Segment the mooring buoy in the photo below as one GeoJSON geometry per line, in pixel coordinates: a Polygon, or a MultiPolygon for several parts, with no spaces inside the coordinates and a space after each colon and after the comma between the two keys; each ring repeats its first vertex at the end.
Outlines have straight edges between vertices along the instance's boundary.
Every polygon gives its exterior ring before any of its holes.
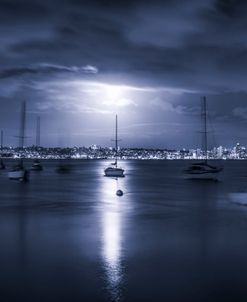
{"type": "Polygon", "coordinates": [[[122,196],[123,195],[123,191],[119,189],[119,190],[116,191],[116,195],[118,196],[122,196]]]}

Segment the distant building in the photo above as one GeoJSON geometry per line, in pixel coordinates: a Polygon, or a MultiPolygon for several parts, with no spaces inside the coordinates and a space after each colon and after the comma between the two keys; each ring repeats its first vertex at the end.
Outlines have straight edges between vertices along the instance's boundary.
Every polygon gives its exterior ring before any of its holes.
{"type": "Polygon", "coordinates": [[[223,147],[221,146],[220,145],[217,149],[217,158],[220,158],[218,159],[222,158],[223,154],[223,147]]]}

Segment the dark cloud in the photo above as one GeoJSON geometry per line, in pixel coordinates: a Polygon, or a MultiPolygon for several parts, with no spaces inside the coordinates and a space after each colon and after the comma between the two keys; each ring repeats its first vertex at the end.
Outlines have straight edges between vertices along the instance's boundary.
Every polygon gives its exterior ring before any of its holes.
{"type": "Polygon", "coordinates": [[[1,71],[0,74],[0,79],[2,79],[21,76],[24,75],[29,75],[42,74],[48,76],[46,75],[57,73],[76,73],[81,74],[79,73],[90,74],[94,74],[98,72],[98,69],[95,67],[90,65],[78,67],[76,66],[68,66],[58,65],[46,63],[41,63],[27,67],[22,67],[6,69],[1,71]]]}
{"type": "Polygon", "coordinates": [[[43,5],[37,1],[28,0],[24,1],[20,0],[10,0],[12,1],[5,0],[1,0],[0,3],[0,10],[1,22],[7,22],[17,17],[19,18],[18,21],[19,22],[28,18],[29,20],[33,20],[37,18],[39,19],[44,18],[47,14],[48,16],[48,9],[43,5]]]}
{"type": "Polygon", "coordinates": [[[243,1],[239,0],[217,0],[215,6],[218,11],[222,14],[228,17],[234,17],[238,15],[241,13],[243,5],[243,1]]]}
{"type": "MultiPolygon", "coordinates": [[[[154,1],[127,1],[121,2],[106,0],[91,1],[67,0],[11,0],[0,0],[0,82],[2,101],[19,96],[33,98],[33,110],[39,108],[55,110],[55,105],[68,111],[64,100],[59,95],[60,87],[50,87],[47,83],[59,82],[62,88],[67,80],[70,85],[62,96],[66,95],[66,100],[75,111],[79,108],[77,103],[73,106],[72,101],[76,102],[77,96],[73,95],[73,83],[82,79],[89,79],[85,77],[89,72],[90,80],[104,83],[142,87],[152,87],[157,95],[130,95],[129,104],[138,103],[140,99],[146,100],[141,109],[140,105],[131,109],[136,120],[140,118],[138,112],[142,117],[141,123],[153,124],[158,109],[160,113],[159,118],[162,122],[162,113],[169,112],[177,124],[192,121],[198,112],[198,103],[202,94],[206,94],[215,102],[212,110],[216,121],[226,124],[226,122],[237,123],[244,119],[246,112],[244,104],[246,98],[247,42],[246,38],[247,22],[247,2],[242,0],[210,0],[200,1],[196,0],[182,1],[178,0],[154,1]],[[173,89],[173,96],[168,101],[166,89],[173,89]],[[229,103],[223,109],[222,102],[229,103]],[[191,98],[194,103],[190,103],[191,98]]],[[[90,97],[82,93],[85,112],[107,112],[103,107],[97,110],[89,102],[90,97]]],[[[150,138],[155,131],[151,129],[150,138]]]]}
{"type": "Polygon", "coordinates": [[[12,28],[12,38],[3,39],[3,54],[9,57],[10,64],[12,57],[15,64],[18,59],[28,63],[34,63],[46,61],[56,64],[80,66],[86,64],[98,66],[103,73],[121,73],[127,82],[130,74],[131,81],[141,84],[148,82],[152,85],[172,86],[198,90],[213,91],[239,90],[244,89],[243,74],[247,66],[246,55],[246,5],[244,1],[215,1],[211,0],[201,1],[192,0],[188,2],[174,1],[155,1],[150,4],[140,1],[127,1],[121,5],[114,1],[75,1],[32,1],[32,5],[27,1],[14,1],[9,7],[7,3],[2,8],[3,13],[9,16],[9,21],[17,16],[11,15],[12,7],[21,5],[22,9],[12,10],[19,14],[19,20],[25,20],[25,26],[12,28]],[[33,16],[38,15],[34,21],[33,16]]]}

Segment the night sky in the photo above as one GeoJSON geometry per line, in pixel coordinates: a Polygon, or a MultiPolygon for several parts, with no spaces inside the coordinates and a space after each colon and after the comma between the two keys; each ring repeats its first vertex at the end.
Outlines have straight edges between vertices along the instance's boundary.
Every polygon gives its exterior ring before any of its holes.
{"type": "Polygon", "coordinates": [[[43,146],[89,146],[93,144],[109,146],[114,133],[114,114],[119,113],[119,134],[122,139],[121,145],[131,147],[158,147],[171,148],[194,147],[200,144],[200,96],[207,96],[210,118],[210,128],[215,133],[209,136],[211,145],[219,145],[232,146],[238,142],[247,146],[247,1],[229,0],[194,0],[126,1],[122,5],[118,1],[40,0],[0,0],[0,127],[5,132],[5,145],[17,145],[18,141],[15,137],[19,131],[20,105],[23,100],[27,100],[27,135],[26,146],[35,143],[35,122],[37,115],[41,116],[41,141],[43,146]]]}

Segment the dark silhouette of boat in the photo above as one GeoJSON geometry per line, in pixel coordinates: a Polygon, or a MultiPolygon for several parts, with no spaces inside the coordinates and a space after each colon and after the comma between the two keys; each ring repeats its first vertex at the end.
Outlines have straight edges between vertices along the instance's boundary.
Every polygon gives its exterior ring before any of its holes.
{"type": "Polygon", "coordinates": [[[216,180],[218,177],[219,173],[223,170],[223,166],[215,166],[211,164],[209,164],[208,159],[208,143],[207,136],[208,132],[207,127],[207,106],[206,97],[202,97],[202,111],[203,129],[203,133],[202,131],[204,143],[205,159],[204,161],[193,163],[186,169],[184,171],[184,177],[187,179],[208,179],[216,180]]]}

